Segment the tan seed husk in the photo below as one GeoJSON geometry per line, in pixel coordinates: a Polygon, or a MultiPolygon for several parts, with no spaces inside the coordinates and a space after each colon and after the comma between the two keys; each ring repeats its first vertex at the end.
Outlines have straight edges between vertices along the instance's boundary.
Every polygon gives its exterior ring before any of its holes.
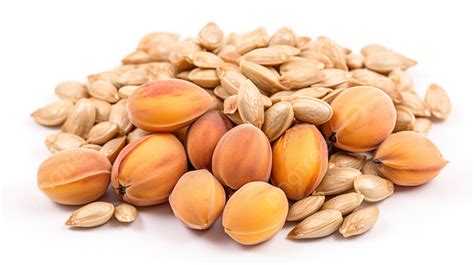
{"type": "Polygon", "coordinates": [[[212,100],[211,106],[210,106],[208,111],[213,110],[223,110],[223,104],[222,100],[213,94],[212,96],[211,94],[212,100]]]}
{"type": "Polygon", "coordinates": [[[309,49],[311,50],[305,50],[300,53],[299,56],[300,57],[304,58],[309,59],[318,64],[318,65],[322,64],[323,65],[323,69],[326,68],[332,68],[333,66],[333,62],[325,55],[321,53],[314,49],[309,49]]]}
{"type": "Polygon", "coordinates": [[[191,81],[188,76],[190,72],[191,71],[182,71],[176,74],[176,78],[188,81],[191,81]]]}
{"type": "Polygon", "coordinates": [[[222,46],[222,45],[224,41],[224,34],[217,24],[211,22],[207,24],[200,30],[200,31],[198,35],[198,41],[202,47],[206,48],[208,50],[212,50],[217,49],[222,46]]]}
{"type": "Polygon", "coordinates": [[[379,52],[390,51],[390,50],[383,46],[378,44],[366,44],[361,50],[361,54],[364,56],[368,56],[371,54],[379,52]]]}
{"type": "Polygon", "coordinates": [[[274,72],[268,68],[255,63],[249,62],[241,59],[240,64],[240,69],[243,74],[249,79],[259,88],[269,93],[273,93],[277,92],[281,90],[289,90],[283,86],[279,81],[279,76],[276,76],[274,72]]]}
{"type": "Polygon", "coordinates": [[[296,92],[294,91],[280,91],[275,93],[270,97],[270,98],[273,104],[277,103],[283,100],[288,98],[296,92]]]}
{"type": "Polygon", "coordinates": [[[262,127],[264,120],[264,110],[263,101],[260,93],[258,89],[250,80],[246,80],[241,86],[238,93],[237,98],[237,106],[240,116],[245,123],[250,123],[258,128],[262,127]]]}
{"type": "Polygon", "coordinates": [[[397,88],[395,84],[387,77],[380,74],[367,69],[355,69],[350,72],[352,76],[351,82],[353,86],[358,86],[360,85],[377,87],[385,92],[391,97],[393,101],[400,104],[403,100],[401,93],[397,88]]]}
{"type": "Polygon", "coordinates": [[[430,119],[421,117],[417,117],[415,121],[415,126],[413,130],[413,131],[421,133],[426,135],[431,128],[432,124],[432,123],[430,119]]]}
{"type": "Polygon", "coordinates": [[[310,97],[300,96],[292,96],[288,99],[291,104],[293,109],[295,118],[302,122],[306,122],[311,124],[318,125],[322,124],[328,121],[332,116],[333,112],[331,107],[329,104],[322,100],[310,97]]]}
{"type": "Polygon", "coordinates": [[[148,81],[170,78],[174,78],[176,77],[177,69],[171,63],[167,62],[151,62],[153,63],[149,63],[139,66],[142,68],[147,72],[148,77],[148,81]]]}
{"type": "Polygon", "coordinates": [[[55,89],[55,92],[58,97],[64,100],[69,100],[73,102],[75,102],[79,100],[80,99],[89,97],[86,86],[80,82],[74,81],[65,81],[58,84],[55,89]]]}
{"type": "Polygon", "coordinates": [[[92,150],[101,151],[99,150],[103,147],[102,146],[95,144],[85,144],[81,146],[81,148],[92,149],[92,150]]]}
{"type": "Polygon", "coordinates": [[[328,209],[332,209],[340,211],[343,216],[352,212],[359,207],[364,199],[364,195],[354,192],[350,192],[352,193],[348,193],[340,195],[339,195],[329,200],[324,203],[321,209],[324,210],[328,209]]]}
{"type": "Polygon", "coordinates": [[[245,124],[244,123],[238,112],[236,112],[232,114],[225,114],[233,123],[237,125],[241,124],[245,124]]]}
{"type": "Polygon", "coordinates": [[[415,116],[420,117],[429,117],[431,116],[431,112],[429,108],[424,101],[422,101],[418,95],[414,92],[412,92],[402,91],[401,94],[403,98],[402,106],[404,106],[410,110],[415,116]]]}
{"type": "Polygon", "coordinates": [[[249,52],[240,57],[244,60],[256,63],[262,65],[278,65],[286,62],[293,56],[297,55],[301,51],[294,47],[289,46],[285,45],[276,45],[269,47],[256,49],[249,52]]]}
{"type": "Polygon", "coordinates": [[[353,180],[362,173],[358,170],[353,168],[345,167],[334,167],[328,169],[323,179],[316,189],[313,193],[313,195],[337,195],[349,190],[353,188],[353,180]]]}
{"type": "Polygon", "coordinates": [[[240,60],[241,56],[236,50],[236,47],[232,45],[224,45],[219,51],[217,55],[225,61],[225,62],[238,65],[238,61],[240,60]]]}
{"type": "Polygon", "coordinates": [[[346,87],[342,87],[344,88],[337,88],[333,90],[328,94],[321,99],[329,104],[342,92],[348,88],[346,87]]]}
{"type": "Polygon", "coordinates": [[[120,75],[117,81],[121,86],[130,85],[141,85],[147,82],[148,80],[148,74],[146,70],[142,68],[136,68],[138,69],[133,69],[125,72],[120,75]]]}
{"type": "Polygon", "coordinates": [[[322,72],[324,76],[323,81],[318,83],[317,86],[332,88],[347,82],[350,80],[351,76],[352,75],[348,72],[343,70],[337,69],[324,69],[320,71],[322,72]]]}
{"type": "Polygon", "coordinates": [[[86,141],[82,138],[76,135],[67,133],[59,132],[60,133],[55,133],[46,137],[45,144],[47,148],[50,152],[55,153],[64,150],[81,147],[82,145],[86,144],[86,141]]]}
{"type": "Polygon", "coordinates": [[[273,34],[269,42],[269,46],[280,45],[286,45],[294,47],[296,47],[296,35],[292,29],[285,27],[283,27],[273,34]]]}
{"type": "Polygon", "coordinates": [[[269,37],[266,30],[263,28],[259,28],[255,30],[242,35],[239,38],[239,40],[236,45],[236,51],[240,54],[244,54],[252,50],[259,48],[265,47],[267,46],[269,41],[269,37]]]}
{"type": "Polygon", "coordinates": [[[95,106],[91,100],[83,98],[76,102],[76,103],[70,112],[65,122],[62,127],[62,131],[68,133],[74,134],[79,136],[83,138],[87,137],[90,130],[94,124],[96,115],[95,106]]]}
{"type": "Polygon", "coordinates": [[[379,214],[379,209],[375,206],[368,206],[370,207],[363,208],[358,210],[344,218],[343,222],[339,229],[339,231],[344,237],[348,237],[361,234],[366,232],[372,228],[375,224],[378,218],[379,214]]]}
{"type": "Polygon", "coordinates": [[[101,145],[104,144],[111,139],[118,133],[119,129],[117,125],[117,124],[108,121],[104,121],[95,125],[92,128],[89,133],[87,140],[88,143],[101,145]]]}
{"type": "Polygon", "coordinates": [[[129,54],[122,59],[122,63],[125,64],[139,64],[151,62],[153,61],[153,57],[151,56],[146,52],[142,50],[137,50],[129,54]]]}
{"type": "Polygon", "coordinates": [[[436,84],[431,84],[428,89],[425,96],[425,101],[427,105],[430,109],[433,116],[438,119],[446,119],[449,114],[450,114],[451,110],[451,103],[449,97],[445,91],[442,87],[436,84]]]}
{"type": "Polygon", "coordinates": [[[373,175],[378,176],[379,174],[375,165],[373,162],[373,159],[369,159],[365,161],[364,165],[361,170],[362,174],[367,175],[373,175]]]}
{"type": "Polygon", "coordinates": [[[238,70],[234,69],[230,69],[223,72],[222,76],[220,78],[220,82],[222,86],[228,93],[232,95],[237,94],[238,90],[243,82],[247,80],[247,78],[238,70]]]}
{"type": "Polygon", "coordinates": [[[323,70],[325,67],[324,63],[301,57],[291,57],[289,60],[282,64],[279,68],[280,73],[283,74],[293,70],[307,68],[323,70]]]}
{"type": "Polygon", "coordinates": [[[109,118],[112,105],[109,103],[105,101],[93,98],[90,98],[91,102],[93,103],[95,107],[96,113],[95,123],[103,122],[104,121],[108,121],[109,118]]]}
{"type": "Polygon", "coordinates": [[[287,217],[286,221],[298,221],[302,220],[318,211],[324,203],[325,197],[320,195],[316,195],[318,196],[309,196],[296,202],[290,206],[287,217]]]}
{"type": "Polygon", "coordinates": [[[128,99],[128,98],[134,91],[140,87],[141,86],[130,85],[129,85],[121,87],[118,91],[119,97],[122,99],[128,99]]]}
{"type": "Polygon", "coordinates": [[[416,120],[415,116],[411,111],[409,108],[402,106],[396,106],[397,118],[395,127],[393,132],[406,131],[411,131],[414,129],[416,120]]]}
{"type": "Polygon", "coordinates": [[[142,50],[148,53],[154,60],[159,61],[166,61],[168,58],[171,51],[177,46],[179,39],[179,35],[174,33],[162,32],[151,32],[143,37],[140,41],[138,45],[137,50],[142,50]]]}
{"type": "Polygon", "coordinates": [[[347,65],[350,70],[363,68],[364,67],[363,60],[364,62],[364,57],[361,55],[352,53],[345,56],[345,57],[347,65]]]}
{"type": "Polygon", "coordinates": [[[125,145],[126,143],[126,136],[122,136],[122,137],[115,138],[105,143],[99,151],[107,157],[111,163],[113,163],[119,153],[125,145]]]}
{"type": "Polygon", "coordinates": [[[215,87],[213,91],[214,95],[223,100],[224,100],[229,97],[233,95],[229,93],[224,89],[222,85],[219,85],[215,87]]]}
{"type": "Polygon", "coordinates": [[[197,67],[204,68],[217,68],[221,66],[224,62],[221,58],[213,53],[204,51],[200,51],[195,53],[192,55],[193,64],[197,67]]]}
{"type": "Polygon", "coordinates": [[[320,99],[327,95],[329,93],[333,91],[332,89],[324,87],[316,86],[311,86],[313,87],[309,87],[301,89],[298,90],[293,93],[294,96],[306,96],[315,98],[320,99]]]}
{"type": "Polygon", "coordinates": [[[130,132],[127,136],[127,143],[129,143],[135,140],[137,140],[141,138],[151,134],[151,132],[148,132],[139,128],[135,128],[134,130],[130,132]]]}
{"type": "Polygon", "coordinates": [[[232,114],[236,112],[237,110],[237,95],[233,95],[226,98],[223,103],[223,113],[226,114],[232,114]]]}
{"type": "Polygon", "coordinates": [[[38,124],[46,126],[56,126],[60,125],[64,123],[73,107],[72,101],[66,100],[60,100],[49,104],[43,107],[38,109],[31,114],[31,116],[38,124]]]}
{"type": "Polygon", "coordinates": [[[365,159],[367,159],[363,155],[356,153],[342,152],[338,152],[331,155],[328,165],[329,168],[338,167],[350,167],[359,170],[363,167],[365,159]]]}
{"type": "Polygon", "coordinates": [[[116,219],[120,222],[127,223],[133,222],[137,217],[138,213],[137,209],[133,206],[129,204],[125,203],[122,203],[115,207],[114,215],[116,219]]]}
{"type": "Polygon", "coordinates": [[[327,236],[335,232],[340,226],[343,221],[343,217],[339,211],[330,209],[317,212],[310,216],[305,219],[297,225],[291,230],[287,236],[287,238],[292,239],[321,238],[327,236]]]}
{"type": "Polygon", "coordinates": [[[65,224],[71,227],[79,227],[86,228],[98,226],[103,224],[110,220],[114,212],[114,207],[111,203],[103,202],[93,202],[82,207],[76,210],[72,213],[68,219],[65,224]]]}
{"type": "Polygon", "coordinates": [[[324,73],[320,71],[318,66],[315,65],[311,66],[308,65],[308,67],[304,67],[292,69],[282,74],[279,80],[282,85],[291,89],[295,89],[304,88],[312,85],[317,83],[321,83],[325,81],[325,77],[324,73]]]}
{"type": "Polygon", "coordinates": [[[383,74],[387,74],[396,69],[405,70],[417,64],[417,62],[404,56],[389,50],[374,52],[369,54],[364,57],[364,65],[369,69],[383,74]]]}
{"type": "Polygon", "coordinates": [[[109,122],[114,123],[118,126],[120,136],[121,135],[125,135],[132,130],[133,126],[129,119],[128,118],[128,113],[126,107],[127,100],[123,99],[116,103],[117,104],[112,105],[109,117],[109,122]]]}
{"type": "Polygon", "coordinates": [[[364,195],[364,200],[370,202],[375,202],[383,200],[393,194],[394,190],[394,185],[391,181],[381,177],[374,175],[359,175],[354,180],[354,187],[355,191],[363,195],[364,195]]]}
{"type": "Polygon", "coordinates": [[[88,91],[91,96],[98,99],[106,101],[110,103],[114,103],[118,101],[120,98],[117,89],[110,81],[106,80],[98,80],[88,85],[88,91]]]}
{"type": "Polygon", "coordinates": [[[262,130],[268,138],[270,142],[274,141],[280,137],[292,124],[294,119],[294,114],[293,109],[290,103],[285,101],[282,101],[272,105],[269,109],[265,111],[264,120],[263,127],[262,125],[262,130]]]}
{"type": "Polygon", "coordinates": [[[316,51],[328,57],[333,64],[333,68],[340,69],[348,72],[348,68],[346,63],[344,51],[333,41],[329,39],[326,37],[320,36],[316,41],[316,51]]]}
{"type": "MultiPolygon", "coordinates": [[[[111,82],[112,82],[113,85],[117,87],[119,86],[118,81],[117,81],[121,73],[119,70],[115,70],[113,71],[107,71],[96,74],[88,75],[87,78],[88,82],[91,83],[92,83],[99,80],[107,80],[111,82]]],[[[134,65],[127,65],[130,66],[134,67],[134,65]]]]}
{"type": "Polygon", "coordinates": [[[388,77],[390,78],[395,85],[398,91],[413,91],[413,83],[411,78],[408,72],[398,69],[394,69],[396,70],[391,71],[388,77]]]}
{"type": "MultiPolygon", "coordinates": [[[[272,104],[273,104],[271,99],[267,96],[263,94],[261,94],[262,101],[264,106],[265,110],[272,106],[272,104]]],[[[261,91],[260,91],[261,93],[263,92],[261,91]]]]}
{"type": "Polygon", "coordinates": [[[207,69],[195,68],[189,73],[188,78],[193,82],[200,86],[204,87],[205,88],[214,88],[220,84],[220,81],[215,69],[207,69]]]}

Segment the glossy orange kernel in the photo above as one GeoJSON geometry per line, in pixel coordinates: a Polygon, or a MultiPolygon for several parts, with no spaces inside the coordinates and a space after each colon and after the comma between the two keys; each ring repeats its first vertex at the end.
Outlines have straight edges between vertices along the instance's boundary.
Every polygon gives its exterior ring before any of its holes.
{"type": "Polygon", "coordinates": [[[212,172],[212,157],[216,146],[219,141],[233,126],[232,122],[224,115],[219,111],[215,110],[206,113],[194,122],[189,128],[187,134],[186,149],[190,163],[197,169],[207,169],[212,172]]]}
{"type": "Polygon", "coordinates": [[[289,199],[295,200],[299,200],[309,195],[319,184],[327,171],[328,163],[328,152],[326,142],[322,135],[314,125],[306,124],[301,124],[287,130],[273,146],[273,152],[272,183],[281,188],[289,199]]]}
{"type": "Polygon", "coordinates": [[[37,183],[40,190],[48,197],[56,203],[68,205],[80,205],[92,202],[99,198],[105,193],[110,181],[110,175],[111,165],[108,159],[98,151],[82,148],[74,148],[55,153],[43,162],[41,164],[38,170],[37,179],[37,183]]]}
{"type": "Polygon", "coordinates": [[[121,196],[124,201],[137,206],[147,206],[162,203],[167,201],[168,197],[178,180],[187,170],[187,160],[184,148],[177,138],[172,133],[157,133],[136,140],[127,145],[120,153],[114,163],[112,170],[112,183],[115,193],[121,196]]]}
{"type": "Polygon", "coordinates": [[[271,173],[272,157],[271,146],[266,136],[261,130],[250,124],[243,124],[235,127],[225,134],[218,143],[213,154],[212,167],[214,175],[225,185],[235,190],[252,181],[268,181],[271,173]]]}
{"type": "Polygon", "coordinates": [[[284,192],[280,189],[265,182],[258,181],[248,183],[243,186],[232,195],[224,208],[223,219],[223,224],[225,232],[234,240],[239,243],[245,245],[254,245],[268,240],[276,234],[284,225],[288,211],[288,202],[284,192]]]}
{"type": "Polygon", "coordinates": [[[201,230],[206,229],[213,225],[216,220],[221,216],[225,205],[226,195],[223,187],[217,179],[206,169],[202,169],[185,173],[179,180],[170,195],[169,202],[175,216],[189,228],[201,230]]]}
{"type": "Polygon", "coordinates": [[[331,106],[333,110],[333,115],[330,121],[324,124],[322,130],[326,137],[330,141],[338,148],[348,151],[354,152],[369,151],[377,148],[380,143],[392,133],[396,123],[396,109],[390,97],[384,92],[378,88],[367,86],[358,86],[347,89],[340,94],[332,101],[331,106]]]}
{"type": "Polygon", "coordinates": [[[423,184],[429,181],[439,174],[440,171],[445,167],[448,162],[442,156],[438,148],[427,138],[422,134],[409,131],[403,131],[391,135],[380,145],[375,154],[373,162],[376,166],[377,170],[385,177],[389,179],[396,184],[404,186],[414,186],[423,184]]]}
{"type": "Polygon", "coordinates": [[[163,79],[149,82],[139,88],[128,98],[127,105],[130,120],[135,126],[147,131],[154,132],[170,132],[185,127],[207,111],[211,106],[212,102],[212,98],[205,90],[190,82],[177,79],[163,79]]]}

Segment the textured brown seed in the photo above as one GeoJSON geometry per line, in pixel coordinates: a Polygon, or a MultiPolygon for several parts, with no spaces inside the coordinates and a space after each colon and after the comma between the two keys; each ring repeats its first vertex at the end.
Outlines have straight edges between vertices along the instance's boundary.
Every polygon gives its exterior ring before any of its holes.
{"type": "Polygon", "coordinates": [[[207,88],[214,88],[220,84],[220,81],[218,76],[217,75],[216,70],[212,69],[206,69],[196,68],[189,73],[188,78],[193,82],[202,87],[207,88]]]}
{"type": "Polygon", "coordinates": [[[396,69],[405,70],[417,64],[417,62],[404,56],[389,50],[384,50],[386,51],[382,51],[374,52],[369,54],[364,57],[364,65],[371,70],[381,73],[386,74],[396,69]]]}
{"type": "Polygon", "coordinates": [[[87,91],[87,87],[83,84],[79,82],[75,81],[65,81],[63,82],[58,84],[55,89],[55,92],[58,97],[64,100],[69,100],[75,102],[82,98],[87,98],[89,95],[87,91]]]}
{"type": "Polygon", "coordinates": [[[47,136],[47,137],[45,141],[45,144],[48,150],[53,153],[68,149],[81,147],[82,145],[86,144],[86,141],[82,138],[76,135],[67,133],[60,132],[47,136]]]}
{"type": "Polygon", "coordinates": [[[264,120],[263,127],[262,125],[262,130],[268,138],[270,142],[271,142],[277,139],[292,125],[294,118],[294,114],[292,106],[289,102],[283,101],[284,102],[279,102],[273,105],[265,111],[264,120]]]}
{"type": "Polygon", "coordinates": [[[343,221],[343,217],[339,211],[331,209],[328,209],[317,212],[310,216],[305,219],[291,230],[286,238],[293,239],[319,238],[327,236],[335,232],[340,226],[343,221]]]}
{"type": "Polygon", "coordinates": [[[361,194],[353,192],[345,194],[343,194],[335,197],[325,202],[321,208],[321,210],[332,209],[340,211],[343,216],[352,212],[359,207],[364,199],[364,196],[361,194]]]}
{"type": "Polygon", "coordinates": [[[31,114],[31,117],[39,124],[46,126],[55,126],[60,125],[65,122],[67,118],[69,113],[73,107],[72,101],[66,100],[61,100],[54,102],[43,107],[37,110],[31,114]]]}
{"type": "Polygon", "coordinates": [[[257,87],[250,80],[246,80],[245,82],[241,84],[237,97],[237,107],[240,115],[244,123],[249,123],[259,128],[263,125],[264,119],[264,108],[262,98],[260,93],[257,87]]]}
{"type": "Polygon", "coordinates": [[[129,204],[125,203],[122,203],[115,207],[114,215],[116,219],[120,222],[124,223],[128,223],[133,222],[136,218],[138,213],[137,209],[133,206],[129,204]]]}
{"type": "Polygon", "coordinates": [[[283,86],[279,81],[279,77],[274,74],[270,69],[255,63],[250,62],[243,60],[240,63],[240,69],[243,74],[255,84],[258,88],[270,93],[274,93],[283,90],[289,90],[283,86]]]}
{"type": "Polygon", "coordinates": [[[120,98],[117,89],[110,81],[106,80],[100,80],[93,82],[88,85],[88,91],[91,96],[98,99],[106,101],[110,103],[114,103],[118,101],[120,98]]]}
{"type": "Polygon", "coordinates": [[[402,105],[409,109],[415,116],[425,117],[429,117],[431,116],[431,112],[429,108],[423,100],[421,100],[419,96],[414,91],[412,92],[402,91],[401,94],[403,98],[403,100],[402,105]]]}
{"type": "Polygon", "coordinates": [[[111,139],[117,134],[119,130],[117,124],[110,122],[106,121],[96,124],[90,131],[87,140],[88,143],[101,145],[104,144],[111,139]]]}
{"type": "Polygon", "coordinates": [[[65,224],[71,227],[79,227],[86,228],[98,226],[103,224],[110,220],[114,213],[114,207],[111,203],[105,202],[93,202],[74,211],[68,219],[65,224]]]}
{"type": "Polygon", "coordinates": [[[397,115],[397,119],[396,124],[394,130],[394,132],[405,131],[410,131],[414,129],[416,120],[415,116],[411,111],[410,109],[404,106],[396,106],[397,115]]]}
{"type": "Polygon", "coordinates": [[[128,117],[127,107],[126,109],[127,100],[123,99],[116,103],[117,104],[112,105],[109,117],[109,122],[114,123],[118,126],[119,132],[121,135],[125,135],[132,130],[133,126],[128,117]]]}
{"type": "Polygon", "coordinates": [[[121,137],[115,138],[105,143],[99,151],[108,158],[110,162],[114,162],[114,161],[126,143],[126,138],[127,137],[123,136],[121,137]]]}
{"type": "Polygon", "coordinates": [[[105,101],[94,98],[90,98],[90,101],[94,104],[96,112],[95,124],[96,123],[102,122],[104,121],[108,121],[110,114],[111,108],[111,104],[105,101]]]}
{"type": "Polygon", "coordinates": [[[325,198],[326,197],[319,195],[315,195],[317,196],[309,196],[305,198],[295,202],[294,204],[290,206],[289,210],[286,221],[298,221],[302,220],[311,215],[317,212],[321,207],[324,202],[325,198]]]}
{"type": "Polygon", "coordinates": [[[440,86],[435,84],[431,84],[428,89],[425,96],[425,101],[430,109],[433,116],[438,119],[444,119],[450,114],[451,110],[451,103],[449,98],[447,94],[444,89],[440,86]]]}
{"type": "Polygon", "coordinates": [[[329,165],[328,163],[329,168],[338,167],[350,167],[359,170],[363,167],[365,159],[367,159],[363,155],[356,153],[342,152],[338,152],[331,155],[331,156],[329,160],[329,165]]]}
{"type": "Polygon", "coordinates": [[[295,118],[300,121],[316,125],[319,125],[324,123],[331,119],[333,112],[331,107],[329,104],[322,100],[310,97],[302,96],[292,96],[288,99],[292,106],[294,113],[295,118]]]}
{"type": "Polygon", "coordinates": [[[83,138],[87,137],[88,134],[93,125],[94,125],[96,113],[94,104],[88,99],[83,98],[76,102],[73,108],[70,112],[65,122],[62,127],[62,131],[68,133],[75,134],[83,138]]]}
{"type": "Polygon", "coordinates": [[[432,124],[431,120],[429,118],[417,117],[415,121],[415,125],[413,131],[421,133],[425,135],[426,135],[431,128],[432,124]]]}
{"type": "Polygon", "coordinates": [[[353,188],[353,180],[362,173],[358,170],[353,168],[345,167],[334,167],[328,169],[323,179],[316,189],[313,193],[313,195],[335,195],[340,194],[344,192],[353,188]]]}
{"type": "Polygon", "coordinates": [[[218,48],[222,46],[224,39],[224,34],[217,24],[211,22],[207,24],[206,24],[201,30],[198,35],[198,41],[202,47],[203,47],[209,50],[213,50],[218,48]]]}
{"type": "Polygon", "coordinates": [[[354,180],[354,187],[355,191],[363,195],[364,195],[364,200],[370,202],[375,202],[383,200],[393,194],[394,190],[394,186],[391,181],[380,177],[375,175],[359,175],[354,180]]]}
{"type": "Polygon", "coordinates": [[[364,208],[360,209],[349,215],[345,218],[341,226],[340,225],[339,231],[344,237],[348,237],[361,234],[366,232],[372,228],[375,224],[378,218],[379,214],[379,209],[375,206],[371,206],[364,208]]]}

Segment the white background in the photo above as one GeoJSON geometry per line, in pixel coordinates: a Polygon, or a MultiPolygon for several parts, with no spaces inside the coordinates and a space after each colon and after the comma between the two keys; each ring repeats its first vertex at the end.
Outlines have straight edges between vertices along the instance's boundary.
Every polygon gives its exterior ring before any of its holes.
{"type": "MultiPolygon", "coordinates": [[[[1,122],[1,176],[2,262],[37,264],[144,264],[195,263],[246,264],[250,263],[343,264],[422,264],[472,264],[472,216],[472,107],[474,44],[472,40],[473,8],[458,1],[295,1],[201,1],[78,1],[72,4],[65,1],[2,1],[0,8],[1,122]],[[43,144],[44,137],[54,131],[36,125],[28,115],[35,109],[55,99],[53,89],[62,80],[85,80],[86,75],[110,69],[118,65],[122,57],[133,50],[141,36],[152,31],[170,31],[193,37],[207,21],[216,21],[225,32],[241,32],[264,26],[271,32],[282,26],[290,26],[299,34],[315,37],[325,35],[357,52],[364,44],[374,42],[385,45],[417,60],[419,64],[411,70],[417,90],[422,94],[430,82],[440,83],[449,92],[453,105],[453,112],[446,122],[435,124],[429,135],[450,162],[438,177],[430,183],[416,188],[398,188],[393,196],[379,204],[382,215],[373,230],[361,236],[348,239],[335,235],[323,239],[300,242],[286,240],[285,236],[291,227],[287,226],[271,240],[258,246],[241,247],[224,234],[220,221],[209,231],[197,232],[189,230],[176,220],[167,204],[140,209],[139,219],[128,226],[113,221],[101,227],[88,230],[69,230],[62,224],[74,208],[57,205],[48,200],[36,187],[36,168],[49,154],[43,144]]],[[[104,200],[116,200],[110,193],[104,200]]]]}

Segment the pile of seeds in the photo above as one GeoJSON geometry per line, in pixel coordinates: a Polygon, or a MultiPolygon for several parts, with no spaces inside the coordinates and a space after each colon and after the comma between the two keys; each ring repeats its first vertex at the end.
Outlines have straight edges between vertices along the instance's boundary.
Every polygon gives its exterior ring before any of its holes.
{"type": "Polygon", "coordinates": [[[338,230],[345,237],[361,234],[369,230],[376,222],[380,211],[376,206],[360,207],[364,201],[368,204],[386,199],[394,192],[394,185],[413,186],[425,183],[437,175],[446,164],[439,151],[425,136],[430,128],[432,119],[443,121],[451,112],[451,103],[443,88],[435,84],[430,85],[423,100],[415,91],[407,69],[416,65],[416,61],[380,45],[368,44],[358,54],[322,35],[316,39],[297,35],[291,28],[282,28],[270,36],[263,27],[243,34],[232,33],[226,36],[215,23],[207,23],[194,38],[181,39],[177,34],[154,32],[143,37],[136,50],[123,58],[121,65],[111,70],[89,75],[86,82],[66,81],[57,85],[55,92],[60,99],[31,113],[34,120],[43,126],[61,126],[61,131],[48,136],[44,144],[54,155],[43,162],[38,171],[38,186],[49,198],[58,203],[72,205],[86,205],[73,213],[66,224],[81,227],[101,225],[109,220],[114,212],[119,221],[130,222],[136,218],[136,206],[152,205],[169,201],[176,217],[189,227],[195,229],[207,229],[222,215],[225,232],[237,242],[250,245],[268,240],[288,221],[299,221],[287,237],[292,239],[325,237],[338,230]],[[117,207],[105,202],[94,202],[104,194],[110,182],[121,199],[128,203],[117,207]]]}

